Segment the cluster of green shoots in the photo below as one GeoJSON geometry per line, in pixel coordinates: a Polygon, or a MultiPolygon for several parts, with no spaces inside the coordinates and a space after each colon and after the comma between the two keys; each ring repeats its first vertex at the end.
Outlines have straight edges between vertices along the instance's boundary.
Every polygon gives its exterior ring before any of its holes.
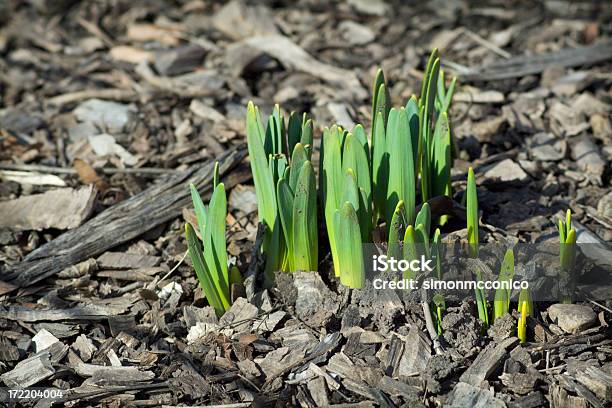
{"type": "Polygon", "coordinates": [[[275,270],[294,271],[300,270],[313,271],[318,270],[318,255],[317,194],[315,174],[311,161],[313,136],[313,122],[305,115],[301,118],[295,113],[290,114],[287,124],[278,104],[274,109],[264,128],[258,108],[248,102],[246,124],[248,149],[258,203],[259,219],[266,228],[263,244],[263,250],[266,255],[266,276],[269,284],[275,270]]]}
{"type": "MultiPolygon", "coordinates": [[[[470,257],[474,258],[478,258],[478,245],[479,241],[478,234],[478,204],[477,191],[474,173],[472,168],[469,168],[466,195],[467,229],[468,239],[468,252],[470,257]]],[[[533,315],[533,304],[530,291],[529,289],[523,289],[519,292],[518,305],[518,310],[520,314],[517,329],[518,336],[522,343],[526,341],[526,320],[527,316],[533,315]]],[[[493,307],[493,320],[497,319],[505,315],[510,313],[511,290],[501,287],[495,291],[493,307]]],[[[513,249],[508,249],[505,254],[501,265],[501,269],[498,278],[499,282],[507,282],[507,288],[514,277],[515,269],[515,259],[513,249]]],[[[475,295],[479,319],[483,322],[485,328],[489,326],[490,321],[487,303],[487,297],[484,290],[476,288],[475,295]]],[[[482,280],[481,271],[477,269],[475,272],[477,280],[482,280]]]]}
{"type": "MultiPolygon", "coordinates": [[[[324,129],[320,154],[318,192],[315,173],[311,160],[313,145],[313,123],[308,117],[291,113],[287,121],[279,106],[275,106],[264,127],[258,108],[250,102],[247,108],[246,128],[248,148],[258,204],[259,221],[266,227],[262,248],[266,256],[266,282],[271,285],[274,271],[318,271],[318,221],[317,202],[321,200],[335,273],[341,283],[351,288],[363,288],[365,273],[362,244],[372,242],[372,232],[384,222],[389,239],[389,252],[400,258],[414,258],[424,251],[428,255],[439,249],[440,229],[431,234],[432,227],[446,223],[445,216],[432,220],[428,200],[432,197],[451,194],[451,137],[447,113],[455,87],[455,78],[446,86],[438,52],[434,50],[428,60],[420,96],[412,96],[404,106],[391,108],[390,96],[382,70],[377,71],[373,89],[372,124],[369,139],[363,126],[358,124],[350,131],[335,125],[324,129]],[[423,203],[417,215],[417,186],[423,203]]],[[[202,242],[197,239],[192,225],[185,226],[191,259],[206,296],[219,315],[230,305],[230,283],[225,246],[225,218],[227,210],[224,187],[215,174],[213,194],[207,211],[195,187],[190,187],[202,242]]],[[[434,297],[436,316],[440,317],[445,307],[443,297],[434,297]]],[[[436,273],[442,277],[439,265],[436,273]]]]}
{"type": "MultiPolygon", "coordinates": [[[[420,200],[425,203],[434,196],[451,194],[450,171],[452,164],[450,131],[447,113],[455,87],[455,78],[446,86],[438,54],[435,50],[429,58],[420,97],[412,96],[404,107],[390,108],[390,97],[383,73],[379,70],[374,81],[372,115],[373,121],[369,139],[363,126],[358,124],[350,131],[335,125],[323,130],[319,168],[319,194],[311,161],[312,147],[312,121],[291,112],[288,122],[277,105],[264,126],[257,108],[250,102],[247,109],[247,140],[258,203],[259,218],[266,228],[263,250],[266,254],[266,275],[270,278],[273,271],[318,270],[317,197],[321,200],[335,273],[342,283],[351,288],[363,288],[365,276],[362,244],[372,242],[372,231],[385,221],[391,246],[400,241],[430,244],[431,216],[416,218],[417,186],[421,187],[420,200]]],[[[447,220],[443,217],[433,221],[441,225],[447,220]]],[[[433,235],[435,241],[440,235],[437,230],[433,235]]],[[[423,206],[423,215],[430,210],[423,206]]]]}
{"type": "MultiPolygon", "coordinates": [[[[440,260],[440,227],[448,220],[446,215],[433,220],[428,200],[437,196],[451,196],[452,143],[448,115],[456,80],[452,79],[447,88],[437,51],[435,49],[428,60],[420,96],[412,96],[404,106],[392,108],[388,89],[382,70],[377,71],[373,89],[372,122],[369,139],[364,127],[358,124],[350,131],[336,125],[324,129],[321,143],[318,184],[312,162],[313,138],[313,122],[306,115],[290,114],[287,120],[277,104],[264,125],[258,109],[251,101],[247,107],[246,129],[248,148],[258,204],[259,221],[265,226],[262,250],[266,255],[266,281],[271,285],[274,271],[317,271],[319,262],[318,203],[321,203],[335,274],[344,286],[361,289],[365,281],[363,243],[372,242],[372,232],[383,225],[388,238],[388,257],[411,260],[424,255],[435,260],[435,276],[442,279],[440,260]]],[[[190,186],[201,239],[190,224],[185,225],[190,256],[206,298],[220,316],[231,305],[230,286],[241,279],[237,269],[228,270],[225,236],[227,208],[224,186],[218,180],[218,166],[215,166],[213,195],[206,209],[195,187],[190,186]]],[[[478,258],[478,202],[474,171],[469,168],[466,193],[468,248],[470,258],[478,258]]],[[[569,269],[574,259],[575,230],[571,229],[570,211],[566,221],[559,223],[562,265],[569,269]]],[[[521,317],[518,326],[519,337],[525,342],[527,316],[533,314],[533,304],[529,290],[521,290],[517,306],[521,317]]],[[[510,311],[511,291],[502,289],[495,292],[493,318],[497,319],[510,311]]],[[[504,257],[499,279],[510,282],[514,275],[514,253],[510,248],[504,257]]],[[[432,316],[440,334],[442,315],[446,307],[442,294],[433,295],[432,316]]],[[[487,327],[489,319],[486,294],[478,288],[475,292],[479,317],[487,327]]],[[[414,272],[406,272],[405,279],[415,279],[414,272]]],[[[477,279],[482,279],[480,271],[475,270],[477,279]]]]}
{"type": "MultiPolygon", "coordinates": [[[[469,251],[471,257],[478,258],[478,204],[473,171],[470,167],[468,175],[467,198],[467,220],[469,251]]],[[[565,222],[561,219],[558,226],[560,241],[560,262],[562,271],[569,273],[573,267],[575,260],[576,231],[571,226],[571,212],[568,208],[565,222]]],[[[526,324],[527,317],[533,315],[534,309],[531,293],[529,289],[520,289],[517,309],[519,313],[517,332],[520,342],[525,342],[527,337],[526,324]]],[[[494,299],[493,318],[497,319],[510,313],[511,289],[500,288],[496,290],[494,299]]],[[[501,282],[511,282],[515,272],[515,261],[513,249],[508,249],[505,254],[498,279],[501,282]]],[[[489,323],[486,295],[483,290],[475,289],[476,300],[479,317],[486,327],[489,323]]],[[[571,297],[565,296],[562,301],[571,303],[571,297]]],[[[480,271],[476,271],[477,279],[481,279],[480,271]]]]}

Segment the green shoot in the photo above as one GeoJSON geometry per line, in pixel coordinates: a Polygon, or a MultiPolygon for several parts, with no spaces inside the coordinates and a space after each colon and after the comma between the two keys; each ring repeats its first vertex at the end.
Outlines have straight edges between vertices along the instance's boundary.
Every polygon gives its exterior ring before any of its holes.
{"type": "MultiPolygon", "coordinates": [[[[568,209],[566,213],[566,218],[564,223],[563,220],[559,220],[558,228],[560,241],[560,255],[561,273],[562,273],[571,277],[572,271],[574,267],[576,255],[576,230],[571,227],[571,210],[568,209]]],[[[561,300],[564,303],[571,303],[571,295],[568,293],[563,293],[561,300]]]]}
{"type": "Polygon", "coordinates": [[[446,305],[445,300],[442,294],[438,293],[433,296],[432,300],[435,307],[435,314],[433,317],[438,335],[442,335],[442,315],[445,310],[446,312],[446,305]]]}
{"type": "MultiPolygon", "coordinates": [[[[468,176],[466,196],[467,225],[468,245],[468,250],[470,258],[478,258],[478,207],[477,192],[474,173],[471,166],[468,171],[468,176]]],[[[485,329],[489,323],[488,315],[486,294],[483,289],[475,288],[475,296],[477,304],[479,319],[484,323],[485,329]]],[[[478,281],[482,281],[482,274],[480,270],[476,270],[476,276],[478,281]]]]}
{"type": "Polygon", "coordinates": [[[527,316],[533,315],[533,303],[529,289],[522,289],[519,295],[518,308],[520,313],[520,317],[518,323],[517,329],[517,333],[521,343],[525,343],[527,334],[526,329],[526,320],[527,316]]]}
{"type": "Polygon", "coordinates": [[[342,284],[350,288],[354,288],[358,289],[363,288],[365,277],[365,271],[361,238],[361,234],[356,212],[352,204],[348,201],[343,204],[341,208],[335,211],[334,219],[335,229],[337,236],[337,246],[339,263],[337,265],[336,272],[339,276],[342,284]]]}
{"type": "Polygon", "coordinates": [[[403,107],[398,110],[394,108],[390,111],[388,120],[386,133],[387,137],[386,142],[390,166],[389,171],[386,208],[386,219],[391,220],[398,202],[401,200],[405,202],[406,218],[408,223],[412,224],[415,216],[416,198],[416,181],[413,151],[410,134],[410,128],[406,110],[403,107]]]}
{"type": "MultiPolygon", "coordinates": [[[[190,188],[199,228],[204,246],[198,239],[191,224],[186,224],[186,235],[190,256],[200,284],[209,303],[220,317],[230,306],[230,278],[228,270],[228,263],[225,238],[227,207],[226,195],[223,182],[215,185],[207,212],[196,188],[192,183],[190,188]]],[[[236,273],[233,271],[233,280],[237,279],[236,273]]],[[[213,178],[218,183],[218,175],[213,178]]]]}
{"type": "MultiPolygon", "coordinates": [[[[497,319],[502,316],[509,313],[510,300],[511,296],[511,289],[500,288],[495,291],[494,308],[494,319],[497,319]]],[[[513,278],[515,270],[514,254],[512,249],[508,249],[505,254],[503,262],[502,262],[500,274],[498,280],[500,282],[508,282],[508,286],[513,278]]]]}
{"type": "Polygon", "coordinates": [[[373,187],[374,215],[373,223],[376,223],[379,218],[385,217],[388,178],[389,166],[385,132],[390,109],[390,96],[385,81],[383,72],[380,68],[376,74],[373,86],[372,123],[371,131],[372,183],[373,187]]]}

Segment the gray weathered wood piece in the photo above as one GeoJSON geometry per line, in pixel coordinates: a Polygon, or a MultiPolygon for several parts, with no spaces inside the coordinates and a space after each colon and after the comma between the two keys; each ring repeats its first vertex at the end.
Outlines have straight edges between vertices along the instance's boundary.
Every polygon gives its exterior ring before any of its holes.
{"type": "Polygon", "coordinates": [[[494,347],[487,349],[480,353],[468,369],[464,372],[459,380],[474,386],[479,386],[484,380],[488,379],[491,375],[501,364],[509,349],[517,344],[520,341],[515,337],[506,339],[494,347]]]}
{"type": "MultiPolygon", "coordinates": [[[[182,174],[171,175],[138,194],[106,210],[79,227],[63,234],[29,254],[22,262],[6,273],[0,273],[0,280],[9,280],[16,285],[22,287],[35,283],[81,261],[94,257],[118,245],[128,241],[180,215],[183,208],[189,205],[190,201],[189,183],[193,183],[204,196],[211,194],[214,160],[204,165],[194,167],[182,174]]],[[[245,157],[246,151],[243,146],[231,150],[218,159],[220,176],[225,175],[245,157]]]]}
{"type": "Polygon", "coordinates": [[[106,319],[110,315],[106,312],[83,306],[79,306],[69,309],[63,309],[43,310],[31,309],[20,306],[0,306],[0,317],[11,320],[22,322],[51,321],[74,320],[99,320],[106,319]]]}
{"type": "Polygon", "coordinates": [[[484,81],[523,77],[523,76],[541,73],[547,69],[554,67],[573,67],[585,65],[591,65],[611,59],[612,59],[612,43],[608,42],[589,46],[566,49],[538,55],[530,55],[514,57],[479,68],[477,68],[465,74],[460,74],[460,80],[464,82],[469,81],[484,81]]]}
{"type": "Polygon", "coordinates": [[[14,369],[1,375],[0,378],[8,387],[15,388],[25,388],[33,385],[51,376],[55,371],[50,362],[50,354],[47,352],[42,352],[18,363],[14,369]]]}

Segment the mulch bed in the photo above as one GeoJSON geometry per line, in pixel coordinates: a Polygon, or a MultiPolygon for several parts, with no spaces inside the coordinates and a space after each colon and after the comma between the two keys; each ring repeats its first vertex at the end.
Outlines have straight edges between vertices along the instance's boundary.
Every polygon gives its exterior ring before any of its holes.
{"type": "MultiPolygon", "coordinates": [[[[245,148],[246,102],[252,100],[268,113],[277,102],[287,111],[309,112],[315,120],[315,148],[324,125],[370,123],[370,87],[378,65],[384,68],[395,106],[417,92],[430,49],[439,48],[445,70],[460,77],[450,116],[457,157],[452,171],[455,202],[461,202],[468,166],[476,170],[484,242],[532,243],[555,233],[555,216],[571,207],[580,239],[604,244],[612,241],[612,194],[610,187],[612,148],[612,23],[612,9],[603,2],[497,2],[470,8],[467,2],[405,2],[350,0],[343,2],[298,1],[160,2],[45,0],[29,2],[0,0],[0,381],[3,387],[49,387],[64,390],[62,399],[6,403],[15,406],[51,406],[386,407],[604,407],[612,401],[612,350],[609,278],[602,277],[604,300],[578,303],[572,311],[587,322],[576,331],[554,319],[556,306],[541,302],[528,320],[529,342],[520,345],[515,335],[517,314],[506,316],[484,331],[472,300],[452,302],[443,319],[442,351],[428,337],[422,307],[408,296],[378,295],[366,289],[350,291],[336,283],[329,258],[321,259],[321,273],[277,274],[275,287],[265,291],[255,283],[263,261],[258,249],[257,205],[245,148]],[[246,288],[233,288],[233,307],[219,320],[205,301],[187,254],[182,224],[193,219],[188,187],[191,181],[210,194],[213,161],[218,160],[228,192],[228,253],[247,280],[246,288]]],[[[464,224],[456,219],[444,227],[443,234],[461,236],[464,224]]]]}

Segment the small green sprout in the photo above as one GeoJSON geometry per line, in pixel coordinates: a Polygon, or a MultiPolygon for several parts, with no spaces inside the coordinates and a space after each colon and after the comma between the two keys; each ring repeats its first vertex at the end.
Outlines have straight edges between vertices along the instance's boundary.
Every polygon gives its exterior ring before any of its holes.
{"type": "MultiPolygon", "coordinates": [[[[468,253],[471,258],[478,258],[478,245],[479,241],[478,236],[478,205],[477,192],[474,173],[471,166],[468,171],[468,176],[466,196],[467,225],[468,245],[468,253]]],[[[475,288],[475,296],[477,304],[479,318],[483,323],[486,329],[489,324],[486,295],[483,289],[475,288]]],[[[482,281],[482,274],[480,270],[476,270],[476,276],[478,281],[482,281]]]]}
{"type": "MultiPolygon", "coordinates": [[[[563,220],[559,220],[558,227],[560,243],[560,255],[561,273],[567,276],[571,279],[571,275],[574,267],[576,255],[576,230],[571,227],[571,210],[568,209],[566,213],[566,218],[564,223],[563,220]]],[[[568,293],[563,293],[561,300],[564,303],[571,303],[571,295],[568,293]]]]}
{"type": "Polygon", "coordinates": [[[522,289],[519,295],[518,308],[520,315],[517,328],[517,333],[521,343],[525,343],[527,335],[526,324],[526,320],[527,316],[533,315],[533,303],[531,293],[528,289],[522,289]]]}
{"type": "MultiPolygon", "coordinates": [[[[496,289],[494,303],[494,318],[495,320],[504,315],[509,313],[510,300],[511,296],[511,289],[502,288],[496,289]]],[[[501,267],[500,274],[498,280],[500,282],[507,282],[508,286],[513,279],[515,270],[514,253],[512,249],[508,249],[505,254],[501,267]]]]}

